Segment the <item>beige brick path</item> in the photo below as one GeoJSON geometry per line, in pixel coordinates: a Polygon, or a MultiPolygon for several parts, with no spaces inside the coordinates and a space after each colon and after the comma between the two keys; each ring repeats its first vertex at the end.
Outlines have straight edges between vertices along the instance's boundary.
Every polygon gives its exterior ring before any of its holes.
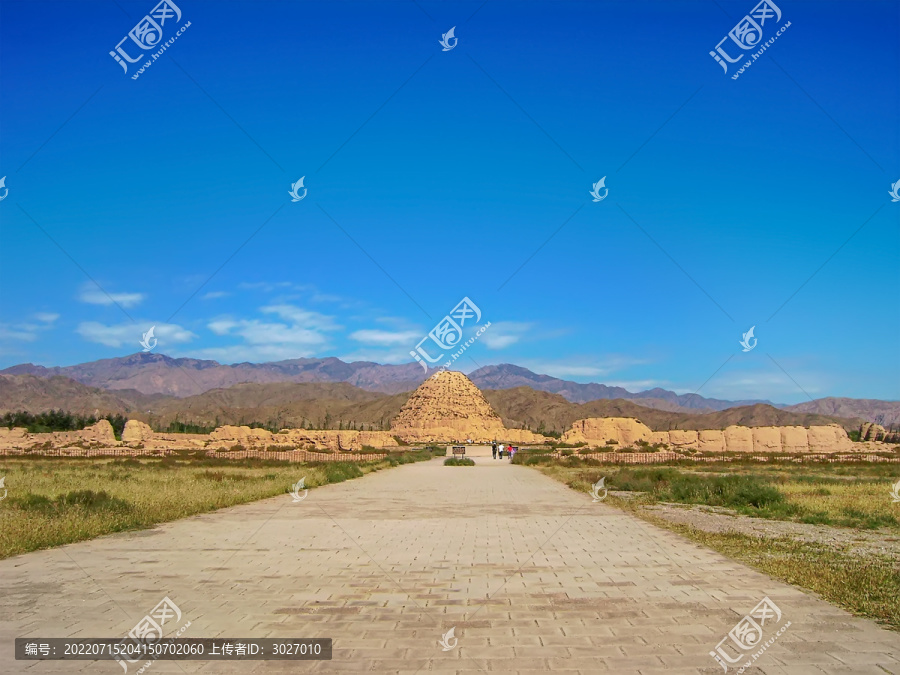
{"type": "Polygon", "coordinates": [[[15,662],[12,657],[13,637],[110,637],[123,635],[166,594],[177,603],[192,624],[184,637],[333,637],[335,658],[329,662],[157,662],[146,673],[430,673],[722,673],[708,652],[766,595],[793,625],[746,673],[801,675],[808,673],[900,674],[900,637],[668,532],[646,524],[528,469],[481,457],[476,467],[443,467],[440,460],[400,467],[337,485],[311,490],[305,500],[295,504],[288,495],[166,524],[149,531],[122,534],[0,561],[0,673],[123,673],[115,662],[15,662]],[[442,633],[455,626],[458,646],[444,653],[437,643],[442,633]]]}

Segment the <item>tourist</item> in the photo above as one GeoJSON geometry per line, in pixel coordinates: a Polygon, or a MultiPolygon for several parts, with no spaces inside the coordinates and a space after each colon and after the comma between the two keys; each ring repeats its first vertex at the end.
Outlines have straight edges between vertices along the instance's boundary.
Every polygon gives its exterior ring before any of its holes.
{"type": "Polygon", "coordinates": [[[504,444],[501,443],[499,446],[499,456],[501,460],[503,458],[504,448],[504,444]]]}
{"type": "Polygon", "coordinates": [[[492,445],[492,453],[493,459],[497,459],[497,442],[493,440],[492,445]]]}

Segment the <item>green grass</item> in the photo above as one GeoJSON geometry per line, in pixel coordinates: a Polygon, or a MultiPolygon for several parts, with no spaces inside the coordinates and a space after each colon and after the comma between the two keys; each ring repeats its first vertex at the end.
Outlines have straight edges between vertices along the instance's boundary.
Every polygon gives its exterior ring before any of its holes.
{"type": "Polygon", "coordinates": [[[425,450],[395,453],[382,461],[289,463],[275,460],[233,460],[192,456],[117,460],[88,458],[4,458],[0,463],[0,476],[4,476],[7,498],[0,501],[0,558],[88,539],[109,533],[146,528],[164,522],[290,492],[291,486],[304,476],[306,487],[311,488],[361,477],[367,473],[415,461],[430,459],[435,453],[425,450]]]}
{"type": "Polygon", "coordinates": [[[444,466],[474,466],[475,464],[474,460],[467,458],[453,458],[451,457],[444,460],[444,466]]]}
{"type": "Polygon", "coordinates": [[[573,458],[548,461],[538,454],[521,463],[538,465],[541,471],[577,489],[587,491],[592,483],[605,476],[608,489],[643,493],[639,503],[670,502],[725,507],[742,514],[764,518],[865,529],[900,529],[900,509],[889,498],[890,485],[898,479],[888,471],[900,472],[900,467],[894,466],[853,464],[857,475],[834,471],[833,465],[809,467],[803,466],[731,465],[701,466],[678,464],[636,468],[608,465],[601,467],[573,458]]]}

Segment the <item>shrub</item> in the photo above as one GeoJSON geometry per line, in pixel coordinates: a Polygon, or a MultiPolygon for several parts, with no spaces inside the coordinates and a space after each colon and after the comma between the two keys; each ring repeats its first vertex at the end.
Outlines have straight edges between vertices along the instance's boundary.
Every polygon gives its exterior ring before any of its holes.
{"type": "Polygon", "coordinates": [[[467,458],[453,458],[451,457],[444,460],[444,466],[474,466],[475,464],[474,460],[467,458]]]}
{"type": "Polygon", "coordinates": [[[612,480],[616,490],[648,492],[661,501],[728,507],[747,513],[763,512],[790,515],[799,511],[796,506],[788,503],[784,495],[768,480],[756,476],[738,475],[715,475],[711,476],[680,473],[676,468],[661,467],[644,469],[621,469],[612,480]]]}
{"type": "Polygon", "coordinates": [[[92,490],[79,490],[60,495],[52,500],[44,496],[30,493],[21,498],[11,500],[17,507],[23,510],[41,512],[47,515],[56,515],[68,508],[77,508],[96,511],[102,510],[113,511],[131,511],[132,507],[128,502],[111,496],[104,491],[96,492],[92,490]]]}
{"type": "Polygon", "coordinates": [[[546,464],[554,462],[555,458],[551,455],[545,454],[527,453],[527,454],[516,453],[512,460],[512,464],[519,464],[529,466],[539,464],[546,464]]]}
{"type": "Polygon", "coordinates": [[[346,462],[327,462],[322,465],[328,483],[335,483],[342,482],[349,479],[360,477],[364,475],[362,471],[356,463],[346,462]]]}

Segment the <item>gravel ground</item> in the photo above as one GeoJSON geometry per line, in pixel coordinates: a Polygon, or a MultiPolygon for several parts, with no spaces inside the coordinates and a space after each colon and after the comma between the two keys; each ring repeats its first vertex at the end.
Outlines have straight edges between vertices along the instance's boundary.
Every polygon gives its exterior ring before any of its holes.
{"type": "Polygon", "coordinates": [[[739,515],[729,509],[705,506],[690,506],[667,503],[641,507],[672,522],[689,525],[706,532],[715,533],[735,532],[752,536],[770,538],[787,537],[799,541],[823,544],[836,549],[846,549],[849,553],[862,556],[879,555],[891,557],[900,561],[900,534],[887,530],[864,530],[772,520],[739,515]]]}

